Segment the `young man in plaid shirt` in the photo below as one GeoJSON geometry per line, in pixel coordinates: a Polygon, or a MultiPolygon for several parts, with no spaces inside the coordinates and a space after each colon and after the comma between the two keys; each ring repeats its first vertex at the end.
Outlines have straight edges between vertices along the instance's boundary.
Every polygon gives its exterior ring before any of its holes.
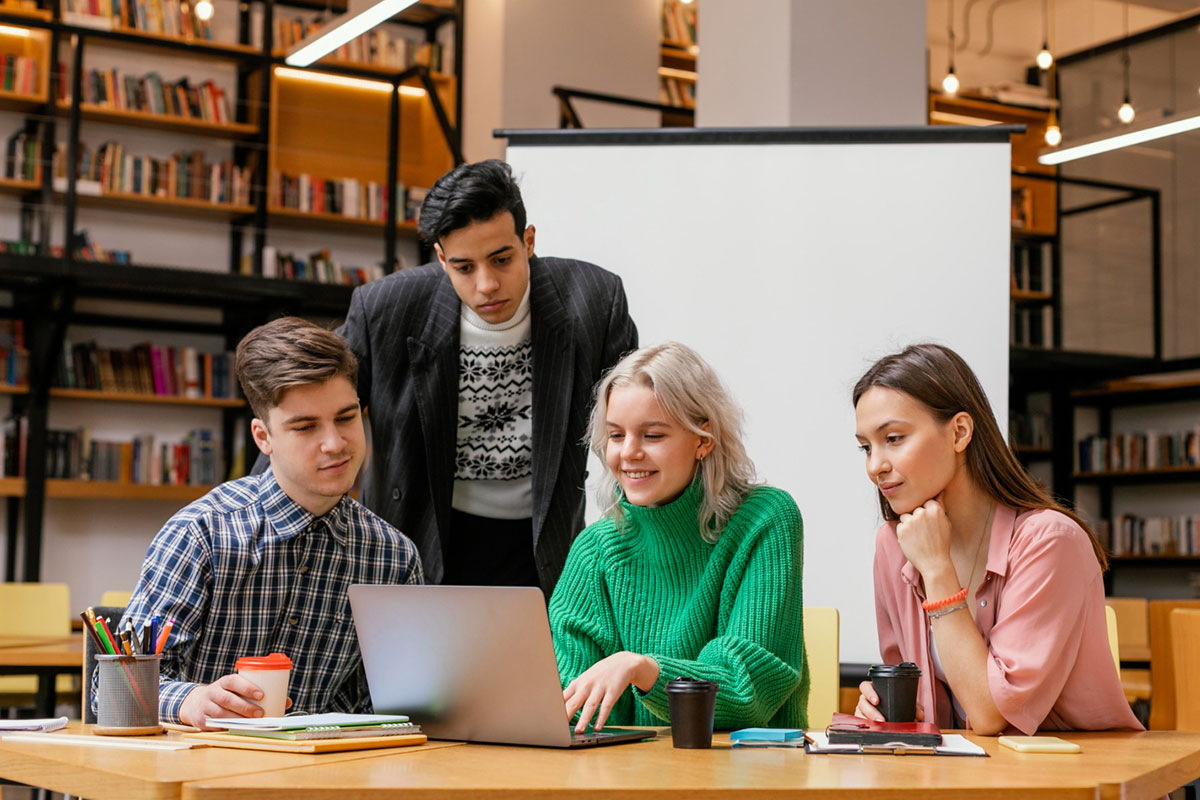
{"type": "Polygon", "coordinates": [[[294,662],[288,692],[290,709],[307,713],[370,711],[370,699],[348,600],[350,584],[423,583],[423,574],[416,548],[408,538],[347,495],[365,458],[365,438],[356,385],[358,364],[341,336],[297,318],[284,318],[252,330],[237,346],[236,372],[255,417],[250,424],[254,440],[270,461],[270,470],[223,484],[174,515],[152,541],[125,618],[137,627],[154,616],[174,622],[161,659],[160,719],[204,728],[206,718],[262,716],[261,689],[233,672],[237,658],[283,652],[294,662]]]}

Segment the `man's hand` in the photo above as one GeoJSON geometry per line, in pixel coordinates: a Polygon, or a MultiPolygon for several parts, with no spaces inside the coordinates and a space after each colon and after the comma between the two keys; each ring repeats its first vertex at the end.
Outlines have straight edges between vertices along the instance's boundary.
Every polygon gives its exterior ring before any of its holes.
{"type": "MultiPolygon", "coordinates": [[[[179,716],[181,722],[203,730],[218,730],[207,727],[206,722],[208,718],[246,717],[261,717],[265,712],[255,701],[263,699],[263,692],[257,685],[237,674],[228,674],[209,684],[196,687],[185,698],[180,708],[179,716]]],[[[290,697],[287,706],[291,705],[290,697]]]]}
{"type": "Polygon", "coordinates": [[[563,692],[568,721],[582,708],[575,731],[581,733],[585,731],[589,721],[595,715],[594,730],[602,729],[613,706],[631,684],[635,685],[644,692],[653,688],[659,677],[659,664],[647,656],[627,651],[622,651],[599,661],[571,682],[563,692]]]}

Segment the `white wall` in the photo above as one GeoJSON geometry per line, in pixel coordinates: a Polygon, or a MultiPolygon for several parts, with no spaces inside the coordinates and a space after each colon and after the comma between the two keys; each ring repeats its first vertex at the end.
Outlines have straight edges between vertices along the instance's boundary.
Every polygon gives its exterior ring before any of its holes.
{"type": "Polygon", "coordinates": [[[1007,428],[1009,145],[998,144],[509,146],[508,158],[520,176],[530,219],[539,226],[539,253],[590,260],[622,275],[643,346],[673,339],[694,347],[711,362],[747,413],[748,448],[764,479],[793,493],[805,518],[805,603],[835,606],[842,610],[842,662],[872,662],[878,658],[871,572],[874,533],[880,522],[878,506],[855,441],[850,394],[854,382],[875,359],[915,341],[935,339],[954,347],[976,368],[1003,428],[1007,428]]]}
{"type": "MultiPolygon", "coordinates": [[[[556,128],[559,120],[558,104],[550,89],[555,85],[657,101],[660,36],[660,0],[605,0],[599,3],[582,0],[472,0],[466,8],[464,106],[464,156],[470,161],[502,156],[503,146],[490,136],[496,128],[556,128]]],[[[659,126],[658,113],[578,100],[575,106],[586,128],[659,126]]]]}

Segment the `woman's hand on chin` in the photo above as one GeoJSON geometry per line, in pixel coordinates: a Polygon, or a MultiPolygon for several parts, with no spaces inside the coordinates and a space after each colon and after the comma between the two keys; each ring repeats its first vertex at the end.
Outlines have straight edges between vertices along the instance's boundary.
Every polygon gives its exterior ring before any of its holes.
{"type": "Polygon", "coordinates": [[[906,558],[918,571],[927,582],[937,573],[948,569],[953,574],[953,566],[950,555],[951,524],[939,497],[926,502],[909,513],[901,515],[896,530],[897,540],[906,558]]]}

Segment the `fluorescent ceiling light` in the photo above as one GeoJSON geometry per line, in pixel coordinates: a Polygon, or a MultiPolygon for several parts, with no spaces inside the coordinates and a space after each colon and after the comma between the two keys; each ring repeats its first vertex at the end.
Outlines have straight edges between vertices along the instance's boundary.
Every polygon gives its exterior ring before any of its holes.
{"type": "Polygon", "coordinates": [[[1066,147],[1055,149],[1043,150],[1038,158],[1039,163],[1046,165],[1055,165],[1146,142],[1194,130],[1200,129],[1200,115],[1177,115],[1139,129],[1112,135],[1099,134],[1066,147]]]}
{"type": "Polygon", "coordinates": [[[290,48],[284,60],[288,65],[300,67],[307,66],[336,49],[414,4],[417,0],[380,0],[374,3],[369,0],[350,0],[345,13],[332,20],[290,48]]]}

